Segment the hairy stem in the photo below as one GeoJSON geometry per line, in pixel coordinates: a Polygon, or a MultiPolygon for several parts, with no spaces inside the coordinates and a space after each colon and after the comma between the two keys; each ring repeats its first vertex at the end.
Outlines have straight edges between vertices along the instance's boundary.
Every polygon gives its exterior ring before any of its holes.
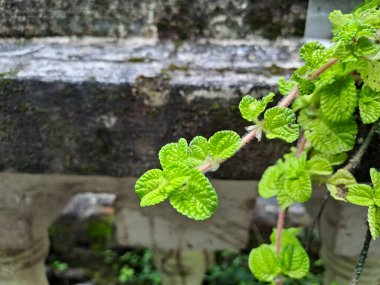
{"type": "Polygon", "coordinates": [[[355,154],[349,161],[348,164],[343,168],[349,171],[351,171],[357,167],[366,151],[375,133],[376,129],[378,126],[380,121],[374,123],[368,134],[363,142],[361,146],[355,154]]]}
{"type": "Polygon", "coordinates": [[[372,239],[369,227],[367,224],[367,230],[365,239],[357,264],[356,264],[354,272],[353,277],[350,284],[352,285],[356,285],[359,284],[359,279],[363,270],[368,252],[371,240],[372,239]]]}
{"type": "MultiPolygon", "coordinates": [[[[280,107],[288,107],[297,96],[299,92],[297,84],[284,99],[279,102],[277,106],[280,107]]],[[[324,65],[318,69],[313,72],[309,77],[308,80],[313,80],[317,78],[325,71],[332,66],[337,62],[338,62],[338,59],[332,58],[324,65]]],[[[256,137],[257,129],[253,129],[253,130],[247,133],[242,139],[242,144],[240,148],[242,148],[249,143],[256,137]]],[[[212,168],[212,164],[211,162],[200,166],[198,168],[201,172],[205,172],[211,169],[212,168]]]]}

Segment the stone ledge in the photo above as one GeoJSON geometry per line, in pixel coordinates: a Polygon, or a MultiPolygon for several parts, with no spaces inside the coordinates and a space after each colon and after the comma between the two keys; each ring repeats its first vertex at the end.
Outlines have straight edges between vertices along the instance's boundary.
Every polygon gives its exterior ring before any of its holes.
{"type": "MultiPolygon", "coordinates": [[[[202,41],[175,46],[172,42],[158,42],[153,40],[137,39],[129,40],[52,38],[28,40],[1,40],[0,45],[0,71],[5,72],[13,69],[14,74],[1,81],[0,113],[0,169],[8,171],[40,173],[58,173],[97,174],[119,176],[140,176],[146,169],[158,166],[157,153],[162,145],[182,137],[189,139],[198,134],[208,136],[218,130],[233,129],[243,134],[246,123],[241,119],[237,107],[240,98],[247,93],[259,97],[274,89],[278,77],[289,73],[300,64],[296,53],[299,42],[280,41],[275,44],[264,40],[252,41],[202,41]]],[[[252,145],[224,165],[218,173],[219,177],[246,179],[258,178],[264,169],[289,148],[279,140],[252,145]],[[256,160],[257,152],[262,156],[256,160]]]]}

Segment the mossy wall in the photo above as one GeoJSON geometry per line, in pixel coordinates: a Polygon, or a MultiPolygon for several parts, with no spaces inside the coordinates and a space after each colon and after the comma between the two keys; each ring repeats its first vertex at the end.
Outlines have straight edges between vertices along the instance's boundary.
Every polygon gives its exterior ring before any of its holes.
{"type": "Polygon", "coordinates": [[[124,37],[133,36],[153,36],[157,35],[161,38],[168,38],[182,40],[204,37],[211,38],[244,38],[254,35],[260,35],[272,39],[278,36],[299,36],[303,35],[308,0],[211,0],[197,0],[193,1],[179,0],[112,0],[108,1],[96,0],[73,0],[69,1],[59,0],[0,0],[0,9],[2,16],[0,20],[0,37],[31,37],[72,35],[83,36],[87,35],[124,37]]]}

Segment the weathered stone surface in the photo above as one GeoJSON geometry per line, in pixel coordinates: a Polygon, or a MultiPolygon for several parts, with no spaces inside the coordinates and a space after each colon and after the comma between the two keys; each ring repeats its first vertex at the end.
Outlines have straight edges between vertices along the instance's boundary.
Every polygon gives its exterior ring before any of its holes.
{"type": "Polygon", "coordinates": [[[23,37],[77,35],[110,36],[124,37],[129,36],[153,36],[158,34],[162,38],[168,38],[182,40],[201,37],[222,38],[243,38],[255,34],[260,34],[269,38],[293,35],[302,36],[306,16],[307,0],[269,0],[265,1],[251,0],[215,0],[211,1],[201,0],[192,1],[178,0],[114,0],[110,1],[92,0],[77,0],[73,1],[51,0],[0,0],[0,9],[2,16],[0,20],[0,37],[23,37]]]}
{"type": "MultiPolygon", "coordinates": [[[[287,74],[300,64],[295,52],[298,43],[281,42],[277,44],[265,42],[222,42],[186,43],[177,48],[171,43],[140,40],[110,42],[106,39],[88,39],[80,40],[54,39],[50,40],[16,41],[1,41],[0,46],[0,71],[15,70],[14,74],[1,81],[0,95],[0,169],[6,171],[45,173],[99,174],[117,176],[139,176],[149,168],[158,166],[157,153],[162,145],[182,137],[189,140],[196,135],[210,136],[218,130],[232,129],[242,134],[247,123],[240,117],[237,106],[241,97],[247,93],[259,98],[275,87],[278,77],[287,74]]],[[[217,175],[228,178],[251,179],[259,178],[264,169],[289,149],[287,145],[277,140],[252,144],[223,165],[217,175]]]]}

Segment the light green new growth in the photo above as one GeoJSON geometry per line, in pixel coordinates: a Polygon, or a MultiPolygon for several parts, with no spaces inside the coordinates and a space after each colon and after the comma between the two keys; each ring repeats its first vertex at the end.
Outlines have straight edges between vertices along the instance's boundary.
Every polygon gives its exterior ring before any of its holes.
{"type": "Polygon", "coordinates": [[[148,171],[139,178],[135,186],[135,190],[141,199],[140,206],[149,206],[157,204],[168,198],[173,207],[179,212],[189,217],[198,220],[208,219],[215,212],[218,202],[216,192],[206,177],[196,168],[206,162],[211,162],[218,166],[221,161],[232,156],[240,147],[242,142],[240,136],[236,133],[232,131],[221,131],[214,134],[209,140],[200,136],[195,137],[188,146],[186,139],[181,139],[176,143],[171,143],[162,147],[159,153],[159,159],[163,170],[157,169],[153,169],[148,171]]]}
{"type": "Polygon", "coordinates": [[[362,184],[353,184],[348,186],[347,200],[348,202],[362,206],[369,206],[368,215],[368,221],[370,228],[371,233],[373,240],[380,236],[380,176],[380,172],[371,167],[370,172],[373,188],[368,185],[362,184]]]}
{"type": "Polygon", "coordinates": [[[351,150],[354,146],[357,132],[357,127],[356,123],[353,119],[343,122],[334,122],[327,119],[320,110],[318,118],[312,120],[304,126],[305,130],[305,136],[315,149],[323,153],[332,154],[337,154],[351,150]]]}
{"type": "Polygon", "coordinates": [[[225,159],[229,158],[235,154],[237,150],[239,150],[241,146],[241,140],[240,136],[236,133],[232,131],[221,131],[216,133],[210,138],[208,142],[212,157],[215,159],[225,159]]]}
{"type": "Polygon", "coordinates": [[[359,104],[360,116],[364,124],[370,124],[375,122],[379,119],[380,115],[380,92],[376,92],[371,89],[366,85],[364,85],[359,93],[359,104]]]}
{"type": "Polygon", "coordinates": [[[347,78],[342,78],[335,81],[330,84],[327,84],[323,86],[316,92],[316,96],[320,96],[321,110],[328,120],[335,122],[343,122],[347,121],[351,119],[357,105],[357,95],[355,83],[352,77],[345,77],[347,78]]]}
{"type": "Polygon", "coordinates": [[[281,247],[279,256],[276,255],[276,240],[277,232],[275,229],[270,237],[271,245],[263,244],[252,250],[249,256],[249,266],[255,277],[261,281],[268,282],[273,282],[280,273],[295,279],[300,279],[307,275],[309,270],[310,264],[309,257],[296,236],[300,233],[299,229],[290,228],[282,231],[281,247]]]}
{"type": "Polygon", "coordinates": [[[258,100],[248,95],[243,97],[239,105],[239,109],[242,116],[242,117],[248,121],[252,122],[257,120],[260,115],[264,112],[268,104],[273,101],[275,94],[271,92],[260,100],[258,100]]]}
{"type": "Polygon", "coordinates": [[[274,280],[281,271],[280,264],[278,257],[276,256],[276,252],[274,246],[265,244],[263,244],[257,248],[252,250],[249,256],[249,261],[248,261],[250,269],[257,279],[266,282],[270,282],[274,280]]]}
{"type": "Polygon", "coordinates": [[[197,169],[193,169],[190,177],[187,183],[178,190],[169,196],[170,203],[176,210],[182,214],[194,219],[199,220],[203,220],[209,218],[215,211],[217,207],[218,202],[217,195],[214,189],[208,179],[197,169]]]}
{"type": "Polygon", "coordinates": [[[264,129],[266,133],[266,137],[269,139],[278,138],[282,139],[289,143],[294,141],[298,138],[299,134],[299,125],[295,123],[296,119],[294,111],[288,108],[278,107],[274,107],[267,110],[264,115],[264,129]]]}

